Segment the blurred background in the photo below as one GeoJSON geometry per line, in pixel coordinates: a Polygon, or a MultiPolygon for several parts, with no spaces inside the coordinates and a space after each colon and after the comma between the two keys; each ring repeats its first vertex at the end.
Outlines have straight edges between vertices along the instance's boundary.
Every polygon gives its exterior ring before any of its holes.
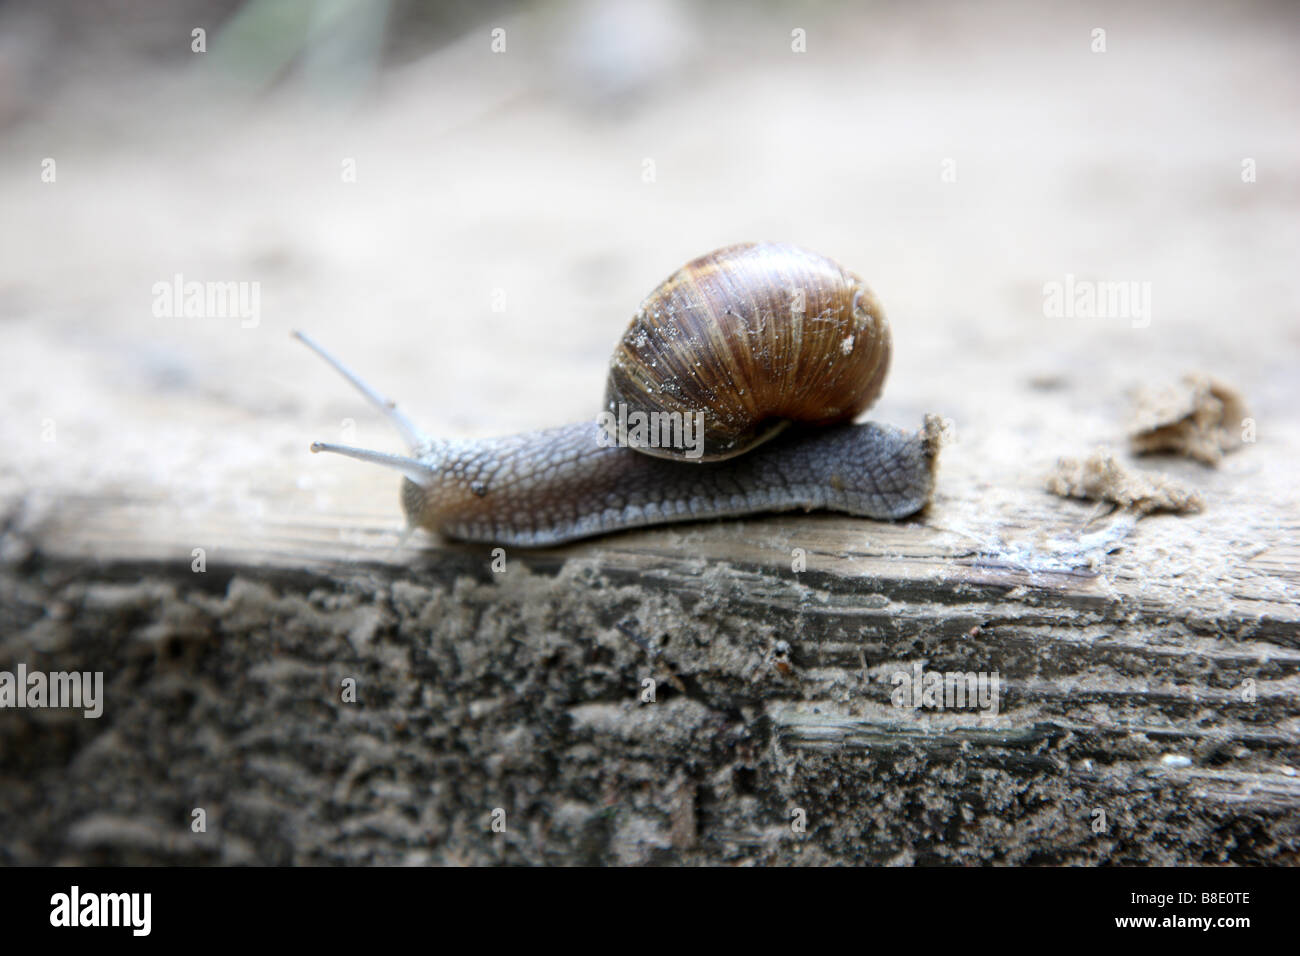
{"type": "MultiPolygon", "coordinates": [[[[895,364],[875,417],[912,426],[926,410],[953,415],[961,442],[948,461],[991,486],[1035,486],[1054,457],[1121,434],[1121,412],[1136,383],[1206,369],[1242,389],[1265,435],[1293,428],[1300,291],[1300,86],[1296,69],[1300,14],[1294,4],[765,3],[244,0],[72,2],[0,2],[0,367],[7,413],[0,420],[0,494],[135,496],[258,518],[269,510],[371,512],[398,521],[392,477],[305,454],[313,437],[399,450],[398,437],[287,333],[308,329],[440,435],[493,435],[590,417],[599,407],[606,359],[641,298],[680,264],[719,245],[754,239],[791,240],[837,259],[872,284],[894,324],[895,364]],[[1044,286],[1065,280],[1149,282],[1151,321],[1046,315],[1044,286]],[[176,278],[257,288],[257,316],[158,314],[156,287],[176,278]],[[1043,426],[1059,414],[1072,423],[1067,435],[1043,426]]],[[[945,495],[977,494],[949,482],[945,495]]]]}

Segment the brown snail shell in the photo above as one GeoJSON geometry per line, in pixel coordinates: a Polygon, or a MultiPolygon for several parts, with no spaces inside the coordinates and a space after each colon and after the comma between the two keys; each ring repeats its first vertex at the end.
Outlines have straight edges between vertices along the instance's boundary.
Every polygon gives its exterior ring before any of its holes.
{"type": "MultiPolygon", "coordinates": [[[[604,408],[618,421],[627,421],[631,412],[704,416],[703,462],[736,456],[768,439],[793,421],[818,426],[850,421],[871,405],[881,392],[891,356],[890,328],[878,300],[859,277],[827,258],[786,243],[749,243],[722,248],[692,261],[671,275],[644,300],[611,358],[604,408]]],[[[628,429],[613,425],[606,428],[617,442],[651,455],[687,460],[680,449],[636,444],[628,429]]]]}

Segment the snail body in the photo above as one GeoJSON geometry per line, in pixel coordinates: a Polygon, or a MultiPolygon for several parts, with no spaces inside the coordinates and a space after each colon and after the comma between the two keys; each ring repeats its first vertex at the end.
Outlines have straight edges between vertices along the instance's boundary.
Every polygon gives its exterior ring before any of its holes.
{"type": "Polygon", "coordinates": [[[824,509],[891,521],[923,509],[931,495],[940,424],[932,415],[918,433],[876,423],[847,424],[879,396],[890,358],[890,333],[880,305],[862,281],[830,260],[793,246],[766,243],[727,247],[690,262],[655,289],[638,310],[612,358],[603,411],[597,421],[478,441],[434,439],[424,434],[395,407],[309,338],[296,333],[388,415],[411,445],[410,457],[315,442],[312,451],[330,451],[400,470],[405,476],[400,501],[411,525],[460,539],[536,548],[647,525],[769,512],[824,509]],[[665,434],[686,440],[657,442],[665,434]]]}
{"type": "Polygon", "coordinates": [[[734,517],[765,512],[826,509],[880,519],[898,519],[919,510],[928,498],[937,431],[910,434],[894,427],[870,423],[788,433],[735,459],[692,465],[644,455],[627,447],[602,447],[598,423],[582,422],[534,432],[484,441],[437,443],[421,458],[437,466],[440,479],[430,485],[409,479],[402,486],[403,507],[412,524],[455,538],[531,547],[545,546],[637,527],[689,520],[734,517]]]}

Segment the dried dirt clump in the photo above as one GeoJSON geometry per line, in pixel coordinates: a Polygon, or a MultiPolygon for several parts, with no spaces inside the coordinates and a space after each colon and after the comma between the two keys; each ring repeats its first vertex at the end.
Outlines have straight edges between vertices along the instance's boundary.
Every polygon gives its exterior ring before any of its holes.
{"type": "Polygon", "coordinates": [[[1046,483],[1047,490],[1056,495],[1112,503],[1141,515],[1157,512],[1189,513],[1204,510],[1204,500],[1200,494],[1164,474],[1135,471],[1121,464],[1113,454],[1103,449],[1098,449],[1085,459],[1061,458],[1046,483]]]}
{"type": "Polygon", "coordinates": [[[1136,454],[1169,453],[1185,456],[1212,466],[1218,466],[1224,453],[1239,448],[1243,442],[1244,423],[1249,413],[1241,396],[1235,389],[1207,375],[1189,373],[1179,383],[1162,386],[1144,386],[1139,390],[1130,431],[1130,446],[1136,454]]]}

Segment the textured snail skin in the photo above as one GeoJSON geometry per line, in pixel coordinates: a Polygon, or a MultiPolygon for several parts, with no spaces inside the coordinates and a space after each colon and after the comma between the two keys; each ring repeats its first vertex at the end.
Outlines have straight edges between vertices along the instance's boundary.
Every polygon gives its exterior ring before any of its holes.
{"type": "Polygon", "coordinates": [[[602,447],[600,427],[592,421],[502,438],[469,442],[431,441],[416,454],[420,461],[437,470],[437,478],[424,487],[405,478],[401,501],[411,524],[458,539],[538,548],[642,526],[770,512],[823,509],[890,521],[919,512],[929,501],[939,440],[940,420],[928,415],[924,428],[914,433],[875,423],[789,431],[739,458],[716,462],[684,463],[649,457],[624,447],[602,447]]]}

